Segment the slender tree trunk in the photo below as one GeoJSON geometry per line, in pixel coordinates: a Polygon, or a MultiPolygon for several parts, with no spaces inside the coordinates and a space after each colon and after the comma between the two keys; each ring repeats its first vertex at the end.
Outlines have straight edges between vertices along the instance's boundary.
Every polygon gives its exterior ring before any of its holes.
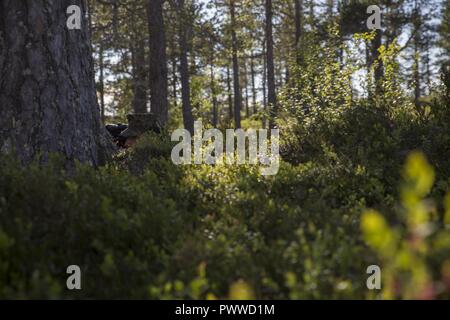
{"type": "Polygon", "coordinates": [[[266,51],[267,53],[266,46],[266,41],[264,41],[263,44],[263,72],[262,83],[263,101],[264,117],[263,115],[262,124],[264,129],[266,128],[266,124],[267,118],[266,120],[267,106],[267,56],[266,51]]]}
{"type": "Polygon", "coordinates": [[[382,85],[381,81],[383,76],[383,64],[380,58],[380,55],[378,50],[381,46],[382,42],[382,31],[380,30],[376,30],[375,38],[372,42],[371,55],[371,61],[372,63],[376,63],[376,66],[374,72],[374,78],[376,89],[376,94],[378,95],[382,93],[382,85]]]}
{"type": "MultiPolygon", "coordinates": [[[[340,64],[340,70],[343,70],[344,66],[344,52],[343,48],[338,48],[338,57],[340,64]]],[[[337,1],[337,16],[340,17],[342,10],[342,5],[343,5],[341,1],[337,1]]],[[[344,36],[341,31],[339,34],[339,43],[343,43],[344,41],[344,36]]]]}
{"type": "Polygon", "coordinates": [[[256,114],[257,110],[257,104],[256,99],[257,101],[257,96],[255,76],[254,55],[253,51],[252,50],[250,63],[251,71],[252,90],[252,98],[253,114],[256,114]]]}
{"type": "Polygon", "coordinates": [[[266,0],[266,32],[267,54],[267,74],[268,96],[268,103],[270,110],[270,126],[272,129],[275,125],[275,119],[278,110],[277,106],[275,86],[274,58],[273,53],[273,42],[272,19],[273,15],[272,0],[266,0]]]}
{"type": "Polygon", "coordinates": [[[188,54],[189,50],[188,46],[186,30],[185,21],[185,13],[184,0],[180,0],[178,4],[179,20],[178,33],[179,31],[180,53],[180,76],[181,80],[182,102],[182,110],[184,126],[192,135],[194,132],[194,121],[192,113],[192,109],[190,97],[190,80],[189,71],[188,54]]]}
{"type": "Polygon", "coordinates": [[[303,21],[302,23],[303,17],[303,0],[294,0],[295,4],[295,47],[297,54],[297,62],[299,62],[300,56],[299,51],[300,53],[300,42],[303,32],[302,27],[303,29],[303,21]]]}
{"type": "Polygon", "coordinates": [[[85,12],[85,2],[80,0],[38,1],[0,1],[0,106],[2,115],[0,119],[0,153],[15,153],[25,164],[40,156],[41,161],[46,162],[50,153],[54,152],[63,155],[69,165],[74,159],[95,165],[101,164],[112,149],[112,145],[108,139],[106,131],[101,124],[94,80],[94,72],[88,28],[88,23],[84,15],[82,17],[81,30],[70,30],[66,27],[67,17],[65,13],[69,5],[77,5],[85,12]]]}
{"type": "Polygon", "coordinates": [[[420,53],[421,31],[421,16],[419,10],[419,4],[417,0],[414,3],[415,8],[414,9],[414,26],[415,30],[414,41],[414,87],[414,102],[416,107],[420,107],[421,87],[421,80],[420,67],[421,69],[420,60],[420,53]]]}
{"type": "Polygon", "coordinates": [[[421,87],[420,64],[420,59],[419,50],[417,42],[416,42],[414,46],[414,102],[416,107],[420,107],[421,87]]]}
{"type": "Polygon", "coordinates": [[[248,82],[247,62],[245,59],[244,61],[244,66],[243,64],[244,72],[244,84],[245,98],[245,102],[246,118],[250,118],[249,101],[248,82]]]}
{"type": "Polygon", "coordinates": [[[212,109],[212,124],[214,128],[217,127],[218,121],[218,104],[217,99],[216,84],[214,70],[215,63],[214,50],[214,46],[211,47],[210,56],[210,85],[211,89],[212,109]]]}
{"type": "Polygon", "coordinates": [[[147,80],[146,73],[145,54],[145,50],[144,45],[142,41],[137,41],[137,45],[134,52],[135,54],[134,60],[133,81],[134,85],[133,92],[134,90],[133,105],[133,109],[135,113],[147,113],[147,99],[146,84],[147,80]]]}
{"type": "Polygon", "coordinates": [[[242,100],[240,82],[239,68],[238,51],[238,47],[236,31],[236,23],[235,0],[230,0],[230,7],[231,25],[232,47],[233,76],[234,92],[234,113],[235,127],[240,129],[241,125],[241,113],[240,115],[241,110],[242,100]]]}
{"type": "Polygon", "coordinates": [[[172,49],[171,63],[172,79],[172,89],[173,103],[175,108],[176,108],[178,104],[177,103],[178,96],[177,95],[177,81],[178,83],[177,70],[178,72],[177,61],[176,48],[175,41],[173,41],[171,45],[172,49]]]}
{"type": "Polygon", "coordinates": [[[168,76],[166,50],[166,39],[164,22],[163,17],[163,0],[148,0],[147,12],[148,18],[148,25],[150,37],[150,49],[149,72],[151,111],[156,115],[157,115],[162,125],[166,124],[168,120],[168,76]]]}
{"type": "Polygon", "coordinates": [[[118,15],[119,11],[119,1],[117,0],[112,0],[111,2],[113,14],[112,15],[113,36],[115,42],[119,41],[119,34],[118,29],[119,19],[118,15]]]}
{"type": "Polygon", "coordinates": [[[233,101],[231,83],[231,73],[229,65],[227,63],[227,87],[228,101],[229,117],[230,121],[232,121],[234,112],[233,111],[233,101]]]}
{"type": "Polygon", "coordinates": [[[430,38],[427,37],[426,40],[426,63],[426,81],[427,85],[428,93],[429,94],[431,87],[431,79],[432,75],[431,68],[431,64],[430,55],[431,57],[430,48],[430,38]]]}
{"type": "MultiPolygon", "coordinates": [[[[382,42],[382,30],[375,30],[375,36],[371,43],[367,45],[366,51],[367,65],[368,73],[374,68],[373,73],[373,79],[375,87],[375,95],[378,95],[382,93],[382,85],[381,81],[383,76],[383,64],[380,58],[379,60],[380,55],[378,50],[381,46],[382,42]]],[[[372,89],[368,88],[369,99],[371,99],[374,97],[372,89]]]]}
{"type": "Polygon", "coordinates": [[[178,82],[177,73],[177,68],[176,57],[173,57],[172,60],[172,92],[174,107],[177,107],[178,104],[177,103],[178,96],[177,95],[177,80],[178,82]]]}
{"type": "Polygon", "coordinates": [[[214,69],[214,61],[213,50],[211,53],[210,75],[210,81],[211,81],[210,85],[211,87],[212,105],[213,110],[212,115],[213,115],[212,119],[212,123],[214,128],[217,127],[218,121],[217,99],[216,86],[215,82],[214,69]]]}
{"type": "Polygon", "coordinates": [[[370,85],[371,84],[373,80],[371,72],[371,66],[373,62],[372,63],[371,52],[371,47],[369,44],[369,42],[366,42],[365,47],[366,67],[366,71],[367,91],[368,97],[371,101],[373,97],[373,91],[370,85]]]}
{"type": "Polygon", "coordinates": [[[309,17],[311,28],[314,29],[316,28],[316,22],[315,9],[315,5],[314,0],[310,0],[309,3],[309,17]]]}
{"type": "Polygon", "coordinates": [[[100,102],[101,118],[103,124],[105,121],[105,109],[104,88],[104,53],[103,44],[104,43],[100,42],[99,55],[99,88],[100,102]]]}

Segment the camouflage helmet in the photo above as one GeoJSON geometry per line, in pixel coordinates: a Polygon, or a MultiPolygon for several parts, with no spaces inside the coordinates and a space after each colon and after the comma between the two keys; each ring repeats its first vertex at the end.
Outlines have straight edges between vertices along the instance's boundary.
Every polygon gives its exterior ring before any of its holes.
{"type": "Polygon", "coordinates": [[[151,113],[140,113],[136,114],[128,114],[127,116],[128,124],[128,128],[124,130],[120,135],[127,138],[132,137],[137,137],[148,131],[160,132],[161,126],[157,116],[151,113]]]}

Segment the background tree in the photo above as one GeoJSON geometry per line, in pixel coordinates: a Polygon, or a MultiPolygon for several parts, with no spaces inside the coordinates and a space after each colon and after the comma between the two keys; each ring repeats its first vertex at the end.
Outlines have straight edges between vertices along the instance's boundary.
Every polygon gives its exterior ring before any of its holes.
{"type": "Polygon", "coordinates": [[[173,0],[172,2],[177,13],[177,25],[179,46],[180,74],[181,83],[182,105],[182,111],[184,126],[189,132],[194,133],[194,121],[192,113],[191,97],[190,74],[189,61],[188,57],[189,51],[189,47],[188,36],[192,27],[189,20],[188,12],[186,6],[185,0],[173,0]]]}
{"type": "Polygon", "coordinates": [[[234,88],[234,120],[236,129],[241,127],[241,117],[242,101],[242,97],[240,81],[240,70],[238,54],[239,48],[236,27],[237,29],[236,4],[236,0],[229,0],[230,27],[232,50],[233,88],[234,88]]]}
{"type": "Polygon", "coordinates": [[[271,110],[270,125],[272,127],[274,127],[274,119],[277,113],[277,106],[275,84],[274,56],[273,55],[273,28],[272,24],[273,12],[272,0],[266,0],[265,7],[266,18],[265,21],[266,38],[267,72],[268,96],[268,103],[271,110]]]}
{"type": "Polygon", "coordinates": [[[168,122],[168,71],[167,67],[166,42],[165,28],[163,14],[163,0],[148,0],[147,12],[148,16],[148,25],[150,38],[149,42],[150,52],[149,72],[151,111],[158,116],[163,125],[168,122]]]}

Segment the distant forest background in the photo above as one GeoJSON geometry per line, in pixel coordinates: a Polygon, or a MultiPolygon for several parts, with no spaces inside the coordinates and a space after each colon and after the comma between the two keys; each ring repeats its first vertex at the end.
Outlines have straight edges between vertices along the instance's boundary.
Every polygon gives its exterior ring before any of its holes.
{"type": "MultiPolygon", "coordinates": [[[[386,1],[284,0],[262,1],[247,0],[237,1],[203,1],[177,0],[163,1],[89,0],[89,18],[96,68],[97,90],[103,118],[116,117],[123,120],[126,113],[149,111],[152,100],[155,105],[154,111],[167,108],[163,96],[167,95],[172,123],[180,124],[181,119],[189,129],[193,119],[199,118],[213,126],[240,127],[242,119],[245,123],[257,119],[268,119],[270,112],[278,109],[279,95],[296,85],[297,74],[320,71],[327,63],[338,64],[341,72],[348,78],[348,92],[355,101],[375,93],[374,84],[379,83],[384,73],[382,62],[374,68],[380,55],[379,48],[396,44],[396,59],[399,63],[397,80],[418,108],[422,106],[439,79],[441,64],[449,59],[449,2],[416,0],[386,1]],[[365,24],[370,15],[366,10],[372,4],[378,4],[382,10],[381,29],[370,36],[356,38],[354,34],[370,33],[365,24]],[[332,57],[324,57],[320,50],[328,46],[336,50],[332,57]],[[161,83],[168,82],[167,92],[161,83]]],[[[315,80],[313,74],[308,82],[312,87],[315,80]]]]}

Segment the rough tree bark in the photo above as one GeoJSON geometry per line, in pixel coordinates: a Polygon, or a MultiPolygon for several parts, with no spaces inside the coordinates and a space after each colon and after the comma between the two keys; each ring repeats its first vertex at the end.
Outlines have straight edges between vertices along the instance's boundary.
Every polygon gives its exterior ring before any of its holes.
{"type": "Polygon", "coordinates": [[[166,39],[163,15],[163,0],[148,0],[147,12],[148,18],[148,25],[150,37],[150,56],[149,71],[151,111],[156,115],[157,115],[162,125],[166,124],[168,120],[168,73],[166,51],[166,39]]]}
{"type": "Polygon", "coordinates": [[[0,114],[0,153],[15,153],[23,163],[28,163],[39,156],[42,162],[46,162],[50,153],[58,153],[64,156],[68,164],[76,160],[98,166],[105,160],[112,148],[105,129],[101,126],[99,108],[96,96],[93,67],[87,21],[84,16],[86,1],[76,0],[45,1],[41,0],[2,0],[0,4],[0,114]],[[68,30],[66,23],[68,16],[65,11],[71,5],[77,5],[83,10],[81,30],[68,30]]]}

